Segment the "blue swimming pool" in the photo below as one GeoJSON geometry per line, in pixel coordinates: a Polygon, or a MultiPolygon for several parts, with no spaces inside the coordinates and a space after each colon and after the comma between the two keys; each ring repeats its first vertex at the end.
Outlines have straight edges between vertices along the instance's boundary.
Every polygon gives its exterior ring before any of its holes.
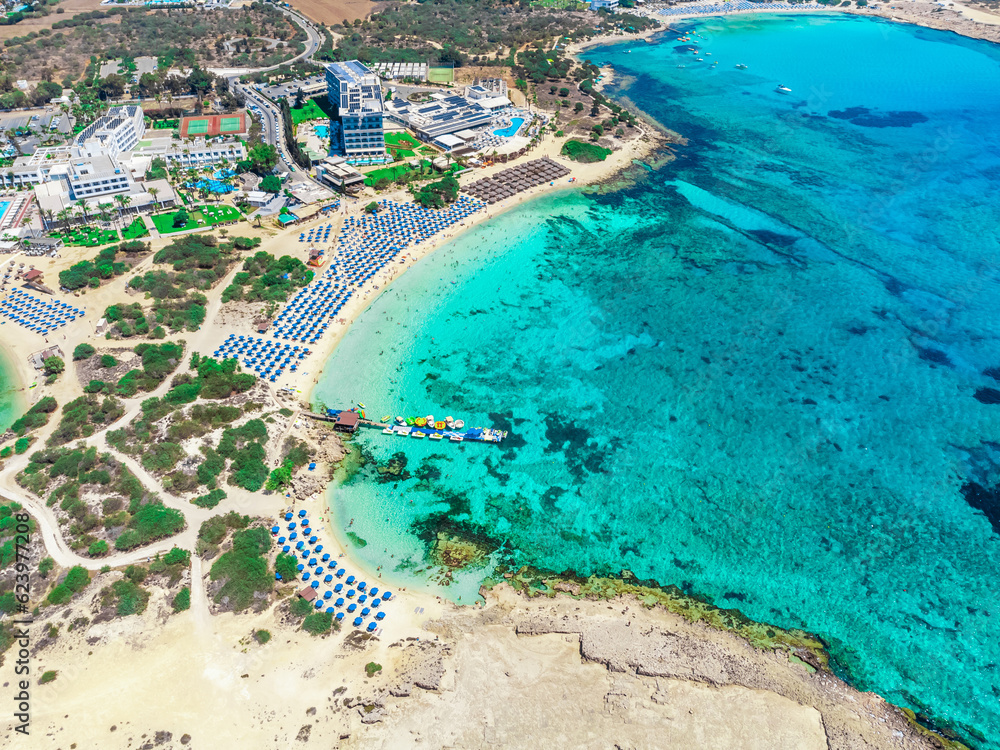
{"type": "Polygon", "coordinates": [[[321,138],[329,138],[329,125],[316,125],[314,128],[316,135],[321,138]]]}
{"type": "Polygon", "coordinates": [[[0,221],[5,216],[12,202],[8,200],[4,200],[0,202],[0,221]]]}
{"type": "Polygon", "coordinates": [[[202,179],[196,182],[191,182],[185,183],[185,187],[201,190],[206,190],[213,193],[222,194],[232,192],[236,189],[225,183],[215,179],[202,179]]]}
{"type": "Polygon", "coordinates": [[[516,117],[511,119],[511,123],[508,127],[501,129],[497,129],[493,131],[495,135],[503,137],[510,137],[516,134],[524,122],[524,118],[516,117]]]}

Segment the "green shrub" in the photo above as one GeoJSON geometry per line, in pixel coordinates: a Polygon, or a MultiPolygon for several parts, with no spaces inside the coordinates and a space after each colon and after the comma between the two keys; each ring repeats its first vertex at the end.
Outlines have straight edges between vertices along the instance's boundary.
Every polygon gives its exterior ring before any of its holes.
{"type": "Polygon", "coordinates": [[[192,504],[202,508],[211,509],[217,506],[221,501],[227,497],[225,491],[218,489],[213,489],[208,493],[191,500],[192,504]]]}
{"type": "Polygon", "coordinates": [[[89,358],[97,351],[92,345],[85,343],[81,343],[76,346],[73,352],[73,360],[84,360],[89,358]]]}
{"type": "Polygon", "coordinates": [[[365,670],[367,677],[371,678],[378,672],[382,671],[382,666],[379,664],[374,662],[370,662],[365,665],[365,670]]]}
{"type": "Polygon", "coordinates": [[[172,602],[173,611],[176,613],[189,609],[191,604],[191,595],[189,587],[183,587],[174,598],[172,602]]]}
{"type": "Polygon", "coordinates": [[[325,612],[315,612],[305,617],[302,626],[304,630],[314,636],[329,632],[332,626],[333,618],[333,614],[325,612]]]}
{"type": "Polygon", "coordinates": [[[81,566],[75,566],[69,570],[63,584],[74,593],[78,593],[84,589],[90,582],[90,576],[86,569],[81,566]]]}
{"type": "Polygon", "coordinates": [[[58,672],[50,670],[43,673],[39,680],[39,684],[47,684],[52,682],[56,679],[58,672]]]}
{"type": "Polygon", "coordinates": [[[572,160],[584,163],[591,163],[605,160],[612,153],[611,149],[604,148],[595,144],[579,141],[574,139],[570,139],[565,142],[560,152],[572,160]]]}
{"type": "Polygon", "coordinates": [[[107,384],[103,381],[94,379],[90,381],[87,386],[84,387],[84,393],[91,394],[103,392],[108,388],[107,384]]]}
{"type": "Polygon", "coordinates": [[[68,602],[72,597],[73,591],[62,583],[53,588],[49,593],[47,597],[48,604],[57,605],[68,602]]]}
{"type": "Polygon", "coordinates": [[[175,565],[182,564],[186,566],[190,563],[190,551],[181,548],[173,547],[162,559],[165,565],[175,565]]]}
{"type": "Polygon", "coordinates": [[[33,439],[29,437],[21,437],[15,441],[14,445],[14,449],[15,453],[20,454],[24,454],[28,449],[33,439]]]}
{"type": "Polygon", "coordinates": [[[268,593],[273,590],[273,576],[269,573],[267,561],[263,556],[271,547],[271,539],[269,531],[262,527],[254,527],[234,532],[232,549],[224,554],[213,564],[210,574],[212,580],[226,580],[215,596],[216,603],[228,598],[228,605],[237,612],[247,609],[253,602],[255,593],[268,593]]]}
{"type": "Polygon", "coordinates": [[[314,611],[314,607],[306,600],[300,597],[296,597],[291,603],[289,609],[291,614],[301,618],[308,615],[314,611]]]}
{"type": "Polygon", "coordinates": [[[88,554],[92,557],[98,557],[107,554],[109,547],[107,542],[103,540],[98,540],[90,545],[88,548],[88,554]]]}
{"type": "Polygon", "coordinates": [[[265,630],[258,630],[254,632],[254,637],[260,645],[266,644],[272,637],[269,631],[265,630]]]}
{"type": "Polygon", "coordinates": [[[102,368],[111,368],[117,366],[118,360],[113,356],[109,354],[103,354],[100,359],[100,364],[102,368]]]}
{"type": "Polygon", "coordinates": [[[116,611],[119,616],[127,616],[135,614],[141,614],[146,608],[150,594],[139,585],[126,578],[115,582],[111,587],[113,598],[116,602],[116,611]]]}
{"type": "Polygon", "coordinates": [[[289,581],[296,580],[298,573],[297,567],[298,561],[294,556],[281,552],[277,556],[275,564],[275,572],[281,576],[282,580],[289,581]]]}
{"type": "Polygon", "coordinates": [[[0,594],[0,612],[7,614],[13,614],[17,609],[18,603],[13,591],[10,591],[0,594]]]}

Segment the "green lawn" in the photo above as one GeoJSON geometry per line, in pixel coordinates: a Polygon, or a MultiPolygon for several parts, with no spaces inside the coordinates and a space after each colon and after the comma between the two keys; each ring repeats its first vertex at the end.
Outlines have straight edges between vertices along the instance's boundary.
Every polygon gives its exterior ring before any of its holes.
{"type": "Polygon", "coordinates": [[[438,153],[435,149],[429,146],[422,146],[418,150],[420,153],[425,154],[434,155],[438,153]]]}
{"type": "Polygon", "coordinates": [[[316,97],[305,101],[302,108],[292,108],[290,109],[294,126],[306,121],[318,119],[328,119],[329,115],[324,110],[318,103],[316,97]]]}
{"type": "Polygon", "coordinates": [[[66,232],[56,232],[51,235],[59,238],[68,246],[78,246],[93,247],[113,243],[119,241],[119,236],[117,230],[99,230],[94,227],[82,227],[66,232]]]}
{"type": "Polygon", "coordinates": [[[419,144],[414,138],[405,133],[385,133],[385,140],[386,144],[395,147],[399,147],[413,149],[417,148],[419,144]]]}
{"type": "Polygon", "coordinates": [[[169,120],[161,120],[153,121],[153,129],[173,129],[179,127],[179,121],[175,119],[169,120]]]}
{"type": "Polygon", "coordinates": [[[122,231],[122,238],[128,240],[137,239],[148,235],[148,231],[145,226],[144,221],[140,218],[136,218],[131,224],[122,231]]]}
{"type": "Polygon", "coordinates": [[[428,81],[432,83],[451,83],[454,79],[454,69],[450,67],[428,67],[428,81]]]}
{"type": "Polygon", "coordinates": [[[242,215],[233,207],[225,205],[211,206],[193,207],[189,212],[189,220],[183,227],[174,227],[173,222],[176,212],[161,213],[153,215],[152,220],[158,231],[162,234],[166,234],[193,229],[209,227],[217,224],[241,219],[242,215]]]}

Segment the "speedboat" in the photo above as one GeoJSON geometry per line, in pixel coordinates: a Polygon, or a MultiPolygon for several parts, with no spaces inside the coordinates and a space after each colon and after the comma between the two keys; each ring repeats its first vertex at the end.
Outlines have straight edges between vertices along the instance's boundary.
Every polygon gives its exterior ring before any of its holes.
{"type": "Polygon", "coordinates": [[[736,69],[743,70],[747,69],[748,66],[744,64],[738,64],[734,67],[736,67],[736,69]]]}
{"type": "Polygon", "coordinates": [[[775,88],[776,92],[781,93],[791,93],[791,89],[790,88],[780,84],[775,88]]]}

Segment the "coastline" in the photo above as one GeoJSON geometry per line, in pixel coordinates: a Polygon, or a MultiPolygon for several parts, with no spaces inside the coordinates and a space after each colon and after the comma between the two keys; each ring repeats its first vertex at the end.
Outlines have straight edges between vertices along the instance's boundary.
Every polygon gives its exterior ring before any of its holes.
{"type": "MultiPolygon", "coordinates": [[[[12,422],[25,412],[31,402],[28,387],[33,380],[33,371],[25,359],[17,356],[18,352],[6,341],[0,341],[0,383],[10,381],[2,397],[9,400],[10,421],[12,422]]],[[[8,425],[0,425],[5,430],[8,425]]],[[[0,419],[4,413],[0,410],[0,419]]]]}
{"type": "MultiPolygon", "coordinates": [[[[312,354],[313,362],[322,363],[309,369],[310,380],[299,388],[299,396],[308,408],[313,405],[313,392],[323,375],[325,365],[353,323],[393,282],[415,264],[471,228],[501,215],[539,196],[563,190],[593,187],[616,177],[633,165],[633,160],[643,160],[669,143],[667,136],[647,119],[643,123],[642,130],[620,148],[612,152],[605,161],[586,164],[571,161],[559,155],[563,142],[548,134],[528,156],[534,160],[548,155],[570,169],[569,177],[530,188],[500,203],[491,205],[471,215],[459,224],[437,234],[416,246],[409,248],[399,261],[379,272],[363,290],[363,295],[346,306],[341,318],[345,322],[322,340],[312,354]]],[[[465,181],[483,179],[507,168],[509,164],[497,164],[462,176],[465,181]]],[[[406,200],[410,195],[404,190],[378,196],[388,200],[406,200]]],[[[302,229],[306,231],[314,224],[321,224],[328,219],[302,224],[302,229]]],[[[361,201],[354,201],[352,213],[360,213],[361,201]]]]}

